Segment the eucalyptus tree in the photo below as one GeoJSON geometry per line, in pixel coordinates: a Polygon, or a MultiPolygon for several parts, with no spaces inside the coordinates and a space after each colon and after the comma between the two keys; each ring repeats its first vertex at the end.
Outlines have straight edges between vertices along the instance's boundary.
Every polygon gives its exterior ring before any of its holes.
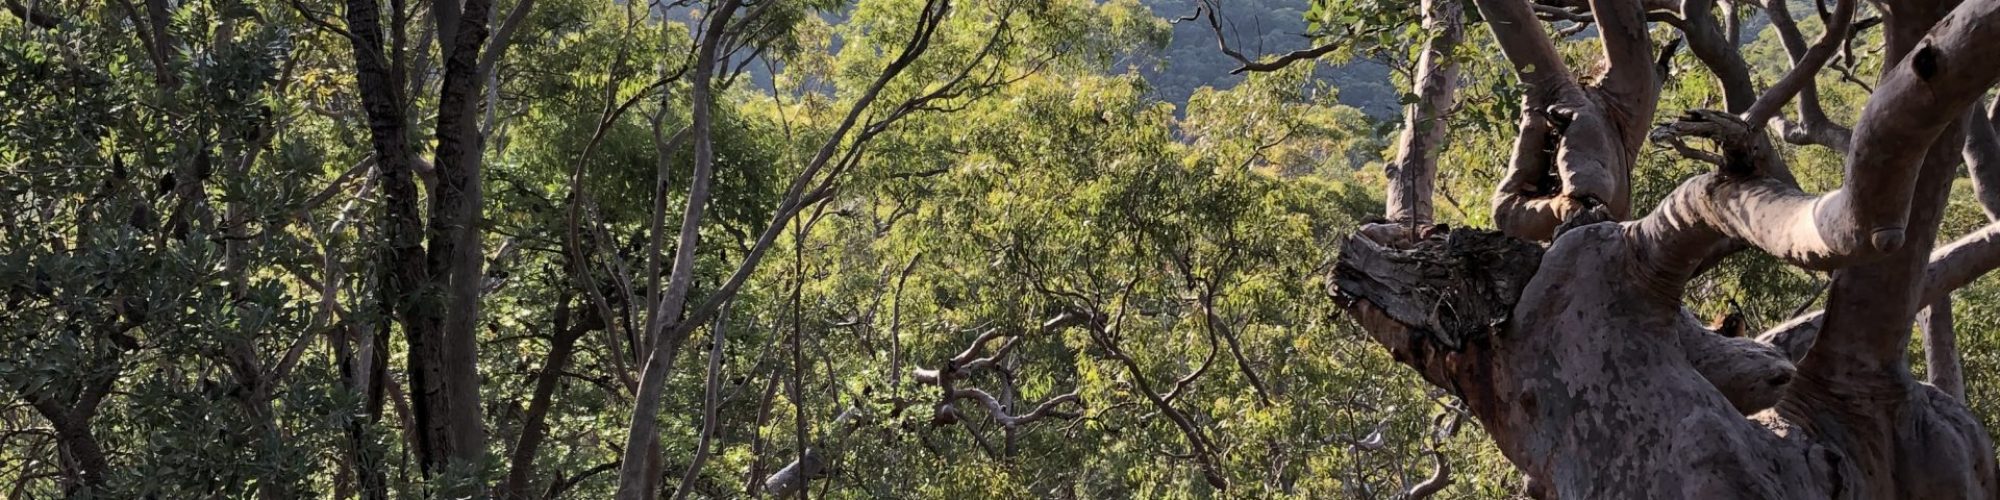
{"type": "MultiPolygon", "coordinates": [[[[1876,3],[1878,19],[1860,20],[1858,2],[1842,1],[1821,10],[1821,37],[1806,47],[1783,0],[1760,5],[1786,40],[1794,67],[1765,89],[1753,86],[1735,42],[1735,14],[1716,15],[1716,2],[1477,1],[1478,13],[1523,86],[1515,148],[1491,203],[1500,234],[1416,225],[1406,230],[1367,228],[1343,244],[1334,290],[1379,343],[1429,381],[1462,397],[1500,449],[1528,478],[1530,494],[1542,498],[1647,497],[1728,498],[1969,498],[1995,495],[1994,451],[1988,436],[1960,398],[1912,377],[1907,346],[1918,310],[2000,264],[1989,227],[1951,244],[1937,245],[1940,216],[1963,153],[1991,148],[1977,130],[1992,121],[1972,105],[2000,79],[2000,70],[1977,60],[2000,44],[2000,1],[1876,3]],[[1832,273],[1825,311],[1806,314],[1751,339],[1701,325],[1683,306],[1689,283],[1731,253],[1755,249],[1798,267],[1832,273]],[[1881,28],[1881,74],[1851,129],[1820,109],[1814,89],[1822,72],[1847,72],[1864,27],[1881,28]],[[1683,41],[1722,87],[1724,110],[1692,110],[1654,127],[1669,58],[1683,41]],[[1646,213],[1634,206],[1633,170],[1648,141],[1715,169],[1689,178],[1646,213]],[[1829,149],[1845,158],[1844,185],[1820,195],[1802,192],[1772,137],[1829,149]],[[1558,24],[1563,38],[1593,26],[1601,71],[1581,80],[1552,41],[1543,20],[1558,24]],[[1800,119],[1781,118],[1780,110],[1797,99],[1800,119]],[[1675,35],[1664,47],[1653,42],[1655,29],[1675,35]]],[[[1950,388],[1952,370],[1932,370],[1932,381],[1950,388]]],[[[1931,356],[1955,356],[1948,344],[1930,343],[1931,356]]],[[[1978,182],[1991,164],[1969,163],[1978,182]]],[[[1405,190],[1425,195],[1430,187],[1410,183],[1405,190]]]]}

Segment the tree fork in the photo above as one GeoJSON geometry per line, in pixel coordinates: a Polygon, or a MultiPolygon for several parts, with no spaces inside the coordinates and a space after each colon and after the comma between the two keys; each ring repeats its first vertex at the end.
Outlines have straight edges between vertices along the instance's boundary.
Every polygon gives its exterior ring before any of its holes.
{"type": "MultiPolygon", "coordinates": [[[[1996,494],[1992,446],[1972,415],[1950,396],[1910,379],[1904,346],[1919,299],[1936,286],[1990,269],[1967,263],[1988,260],[1982,238],[1940,252],[1966,270],[1925,283],[1925,269],[1952,269],[1929,252],[1953,159],[1960,151],[1954,119],[2000,76],[2000,68],[1964,62],[2000,49],[2000,0],[1967,2],[1935,25],[1902,3],[1891,7],[1891,38],[1906,41],[1909,57],[1890,54],[1891,64],[1854,133],[1846,187],[1825,195],[1807,195],[1773,176],[1782,172],[1756,127],[1715,114],[1682,124],[1681,131],[1718,141],[1722,154],[1682,148],[1723,168],[1691,180],[1642,221],[1569,225],[1536,261],[1502,259],[1503,249],[1453,257],[1455,230],[1398,249],[1364,237],[1350,238],[1336,266],[1335,291],[1370,335],[1431,382],[1462,396],[1505,454],[1542,492],[1560,498],[1982,498],[1996,494]],[[1874,307],[1834,299],[1831,312],[1872,317],[1825,322],[1833,331],[1802,344],[1723,338],[1696,321],[1680,304],[1685,285],[1718,253],[1739,241],[1807,267],[1842,270],[1836,288],[1887,290],[1893,303],[1874,307]],[[1795,378],[1788,369],[1797,351],[1804,352],[1795,378]],[[1512,296],[1515,280],[1493,276],[1529,276],[1512,296]],[[1742,416],[1774,401],[1776,408],[1742,416]]],[[[1529,82],[1559,86],[1532,61],[1541,33],[1511,33],[1506,2],[1480,3],[1508,55],[1529,82]]],[[[1537,104],[1553,95],[1530,91],[1523,129],[1563,134],[1564,110],[1537,104]]],[[[1599,23],[1622,18],[1607,11],[1633,5],[1592,2],[1599,23]]],[[[1606,39],[1606,56],[1634,53],[1629,46],[1606,39]]],[[[1516,160],[1515,173],[1549,170],[1516,160]]]]}

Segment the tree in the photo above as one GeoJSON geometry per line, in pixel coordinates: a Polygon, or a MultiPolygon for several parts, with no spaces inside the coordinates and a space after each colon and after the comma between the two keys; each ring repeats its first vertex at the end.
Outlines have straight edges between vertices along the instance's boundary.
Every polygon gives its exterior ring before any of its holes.
{"type": "MultiPolygon", "coordinates": [[[[372,0],[347,1],[345,36],[352,45],[359,92],[364,105],[388,209],[382,217],[382,233],[386,239],[381,256],[383,318],[397,318],[410,349],[407,358],[416,431],[416,454],[425,474],[457,477],[446,491],[481,491],[479,471],[486,455],[476,340],[484,265],[481,166],[485,137],[477,122],[490,65],[484,51],[504,52],[505,40],[487,45],[491,0],[437,2],[431,5],[429,37],[437,39],[443,74],[437,102],[435,161],[426,166],[429,220],[427,227],[418,208],[416,150],[409,142],[409,94],[424,87],[422,71],[412,80],[405,36],[411,14],[399,1],[391,4],[389,26],[382,25],[379,2],[372,0]]],[[[375,345],[378,353],[386,353],[390,331],[386,323],[377,326],[375,345]]],[[[523,0],[509,18],[512,23],[533,4],[523,0]]],[[[372,378],[383,377],[379,363],[372,378]]]]}
{"type": "MultiPolygon", "coordinates": [[[[1525,87],[1514,154],[1492,202],[1499,235],[1462,229],[1426,231],[1412,242],[1367,229],[1344,242],[1333,288],[1372,337],[1427,380],[1460,396],[1508,458],[1528,476],[1530,494],[1544,498],[1651,497],[1730,498],[1972,498],[1996,494],[1993,444],[1961,400],[1913,378],[1906,349],[1918,309],[1995,266],[1985,232],[1949,245],[1935,246],[1942,208],[1962,150],[1988,147],[1966,139],[1967,109],[2000,78],[2000,70],[1972,61],[1996,48],[2000,2],[1883,2],[1880,9],[1885,64],[1868,102],[1849,133],[1818,114],[1814,79],[1861,31],[1856,2],[1842,1],[1821,15],[1828,29],[1811,47],[1794,51],[1794,68],[1770,87],[1754,95],[1740,55],[1707,3],[1477,1],[1481,16],[1525,87]],[[1732,252],[1756,248],[1798,267],[1833,272],[1825,313],[1811,313],[1751,339],[1727,336],[1698,323],[1682,306],[1688,283],[1732,252]],[[1656,56],[1647,22],[1663,18],[1686,43],[1721,84],[1728,111],[1695,110],[1651,129],[1668,56],[1656,56]],[[1632,221],[1632,168],[1647,139],[1716,168],[1687,180],[1651,210],[1632,221]],[[1788,140],[1828,146],[1845,155],[1845,185],[1819,196],[1803,193],[1764,130],[1765,125],[1788,140]],[[1604,70],[1592,81],[1578,82],[1537,18],[1596,26],[1604,70]],[[1796,122],[1775,117],[1797,95],[1803,118],[1796,122]]],[[[1763,5],[1791,49],[1800,45],[1782,0],[1763,5]]]]}

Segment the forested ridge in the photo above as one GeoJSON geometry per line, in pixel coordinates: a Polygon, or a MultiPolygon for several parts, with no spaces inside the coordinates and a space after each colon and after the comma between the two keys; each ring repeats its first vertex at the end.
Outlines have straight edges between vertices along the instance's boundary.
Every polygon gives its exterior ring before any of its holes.
{"type": "Polygon", "coordinates": [[[1998,494],[1989,426],[2000,416],[2000,286],[1983,274],[2000,263],[2000,139],[1991,102],[2000,1],[1295,0],[0,0],[0,391],[0,489],[9,498],[1988,498],[1998,494]]]}

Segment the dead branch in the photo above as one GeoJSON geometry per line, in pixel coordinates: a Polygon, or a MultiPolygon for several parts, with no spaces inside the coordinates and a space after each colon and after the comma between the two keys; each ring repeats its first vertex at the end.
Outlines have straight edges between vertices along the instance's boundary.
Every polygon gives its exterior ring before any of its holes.
{"type": "Polygon", "coordinates": [[[1238,62],[1239,66],[1231,70],[1229,74],[1241,74],[1247,72],[1271,72],[1283,69],[1298,61],[1310,61],[1339,49],[1339,43],[1328,43],[1305,49],[1291,51],[1268,60],[1255,60],[1230,46],[1221,26],[1219,6],[1215,5],[1213,0],[1200,0],[1194,13],[1179,20],[1205,19],[1213,32],[1219,49],[1222,53],[1238,62]]]}
{"type": "Polygon", "coordinates": [[[1078,393],[1074,391],[1053,397],[1040,403],[1028,412],[1011,416],[1005,406],[988,392],[978,389],[955,389],[946,400],[939,405],[940,411],[946,411],[952,403],[962,399],[972,399],[979,402],[998,424],[1010,429],[1027,425],[1047,417],[1073,418],[1077,415],[1058,411],[1057,407],[1066,404],[1082,405],[1082,401],[1078,393]]]}

